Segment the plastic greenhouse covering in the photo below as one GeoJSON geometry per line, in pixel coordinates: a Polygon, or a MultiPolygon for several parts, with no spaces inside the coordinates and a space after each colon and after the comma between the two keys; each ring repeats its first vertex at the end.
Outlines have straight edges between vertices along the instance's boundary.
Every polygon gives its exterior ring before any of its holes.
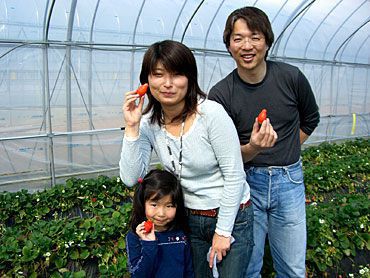
{"type": "Polygon", "coordinates": [[[327,141],[369,136],[370,112],[369,82],[370,40],[370,0],[260,0],[250,1],[228,0],[0,0],[0,190],[16,190],[25,186],[29,189],[42,185],[52,185],[72,176],[85,176],[98,173],[117,175],[124,121],[121,109],[125,92],[135,88],[139,83],[139,75],[143,53],[151,43],[166,39],[181,41],[193,50],[197,60],[201,88],[206,92],[217,82],[236,67],[222,41],[222,34],[227,16],[235,9],[246,5],[259,7],[267,13],[273,26],[275,41],[269,52],[269,59],[283,61],[298,66],[308,78],[314,91],[320,110],[321,118],[319,126],[305,144],[312,144],[327,141]]]}

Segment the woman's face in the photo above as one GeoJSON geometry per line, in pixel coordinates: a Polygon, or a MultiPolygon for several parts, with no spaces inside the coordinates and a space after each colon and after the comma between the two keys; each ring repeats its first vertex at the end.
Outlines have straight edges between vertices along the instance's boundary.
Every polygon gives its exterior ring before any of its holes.
{"type": "Polygon", "coordinates": [[[182,110],[185,104],[185,97],[187,93],[188,89],[188,78],[184,75],[173,73],[168,72],[160,62],[158,62],[154,70],[148,77],[149,84],[150,90],[154,98],[161,103],[162,107],[166,107],[174,109],[182,110]]]}

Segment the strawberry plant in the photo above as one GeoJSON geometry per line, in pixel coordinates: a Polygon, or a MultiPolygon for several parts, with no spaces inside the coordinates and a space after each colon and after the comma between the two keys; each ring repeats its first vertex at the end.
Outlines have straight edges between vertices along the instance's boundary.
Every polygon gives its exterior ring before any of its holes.
{"type": "MultiPolygon", "coordinates": [[[[24,190],[12,193],[4,192],[0,194],[0,277],[128,277],[127,266],[127,256],[125,252],[125,237],[129,228],[129,220],[131,215],[133,190],[128,188],[116,177],[100,176],[94,179],[70,179],[63,185],[59,185],[41,192],[31,194],[24,190]]],[[[370,175],[369,158],[370,141],[366,138],[337,144],[323,144],[306,148],[302,154],[305,178],[307,202],[307,277],[353,277],[369,277],[370,236],[369,215],[370,199],[368,187],[370,175]]],[[[263,277],[274,277],[271,258],[266,251],[263,277]]]]}

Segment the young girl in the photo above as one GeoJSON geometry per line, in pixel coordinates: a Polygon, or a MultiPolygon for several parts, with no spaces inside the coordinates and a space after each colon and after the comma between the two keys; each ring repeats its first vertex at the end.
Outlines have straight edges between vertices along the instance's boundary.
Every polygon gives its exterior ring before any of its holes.
{"type": "Polygon", "coordinates": [[[133,203],[133,210],[131,222],[131,229],[128,234],[126,240],[126,244],[129,261],[129,270],[132,277],[159,277],[163,278],[176,277],[194,277],[189,243],[185,234],[188,230],[182,190],[177,178],[170,172],[163,170],[151,170],[143,179],[139,179],[135,193],[133,203]],[[153,224],[152,229],[148,232],[149,227],[145,224],[146,220],[150,220],[153,224]]]}

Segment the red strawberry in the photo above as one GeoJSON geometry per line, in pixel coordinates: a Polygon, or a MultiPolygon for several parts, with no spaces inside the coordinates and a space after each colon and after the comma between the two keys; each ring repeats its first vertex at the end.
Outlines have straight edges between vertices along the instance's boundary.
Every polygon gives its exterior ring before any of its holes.
{"type": "Polygon", "coordinates": [[[261,124],[262,124],[265,119],[266,121],[267,115],[267,111],[266,109],[262,109],[262,110],[258,116],[258,123],[261,124]]]}
{"type": "Polygon", "coordinates": [[[95,197],[91,198],[92,203],[93,202],[96,202],[98,200],[96,199],[98,198],[95,197]]]}
{"type": "Polygon", "coordinates": [[[146,222],[145,220],[144,227],[145,233],[148,233],[152,230],[153,226],[153,222],[151,220],[147,220],[146,222]]]}
{"type": "Polygon", "coordinates": [[[148,83],[146,83],[138,87],[138,90],[137,88],[136,92],[141,98],[147,91],[148,87],[148,83]]]}

